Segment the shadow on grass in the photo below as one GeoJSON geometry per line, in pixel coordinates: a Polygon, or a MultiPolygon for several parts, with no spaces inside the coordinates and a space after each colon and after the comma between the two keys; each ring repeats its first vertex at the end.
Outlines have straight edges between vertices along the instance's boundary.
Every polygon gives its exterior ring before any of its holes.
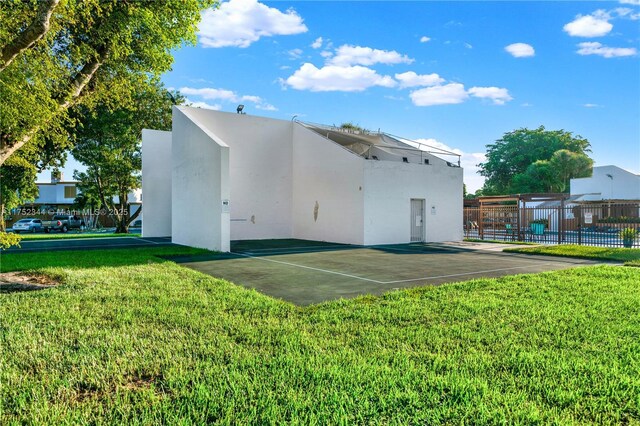
{"type": "Polygon", "coordinates": [[[23,292],[36,291],[48,289],[54,286],[48,286],[33,284],[11,283],[0,283],[0,295],[5,294],[23,292]]]}
{"type": "Polygon", "coordinates": [[[160,246],[158,247],[146,247],[111,249],[75,250],[17,253],[2,253],[0,261],[0,272],[25,271],[36,271],[47,268],[64,268],[79,269],[139,265],[160,262],[172,256],[212,255],[211,251],[182,246],[160,246]]]}

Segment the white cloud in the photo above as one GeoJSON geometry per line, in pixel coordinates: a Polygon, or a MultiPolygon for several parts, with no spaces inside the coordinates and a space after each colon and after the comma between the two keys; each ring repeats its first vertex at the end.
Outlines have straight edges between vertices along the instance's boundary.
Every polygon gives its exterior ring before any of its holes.
{"type": "Polygon", "coordinates": [[[469,43],[465,42],[464,44],[464,48],[465,46],[467,49],[471,49],[474,47],[469,43]]]}
{"type": "Polygon", "coordinates": [[[187,87],[183,87],[178,90],[184,95],[193,95],[201,97],[205,99],[216,100],[214,99],[225,100],[235,102],[239,100],[238,96],[232,91],[223,89],[209,88],[199,88],[199,89],[187,87]]]}
{"type": "Polygon", "coordinates": [[[509,53],[514,57],[518,58],[523,57],[531,57],[535,56],[535,52],[534,47],[530,45],[525,43],[514,43],[505,47],[505,51],[509,53]]]}
{"type": "Polygon", "coordinates": [[[218,9],[209,9],[203,12],[198,32],[200,44],[204,47],[218,48],[231,46],[245,48],[263,37],[268,37],[278,35],[290,35],[307,32],[308,28],[304,25],[303,20],[292,8],[283,13],[278,9],[269,7],[255,0],[231,0],[222,3],[218,9]]]}
{"type": "Polygon", "coordinates": [[[262,104],[260,104],[256,105],[256,109],[267,111],[278,111],[278,109],[274,106],[270,104],[266,103],[262,104]]]}
{"type": "Polygon", "coordinates": [[[372,86],[394,87],[397,83],[389,76],[384,76],[380,75],[375,71],[369,68],[361,66],[340,66],[328,65],[319,69],[311,63],[305,63],[292,75],[286,79],[285,83],[292,88],[299,90],[309,90],[314,92],[329,91],[338,91],[353,92],[362,91],[372,86]]]}
{"type": "MultiPolygon", "coordinates": [[[[255,104],[257,109],[272,111],[277,110],[274,106],[267,103],[259,96],[251,95],[239,95],[232,91],[224,89],[210,88],[199,88],[183,87],[178,90],[183,95],[200,97],[209,100],[217,100],[235,103],[246,102],[250,102],[255,104]]],[[[204,102],[198,101],[191,103],[195,106],[201,106],[208,105],[204,102]]],[[[216,105],[209,105],[213,109],[220,109],[220,105],[214,104],[216,105]]]]}
{"type": "Polygon", "coordinates": [[[323,38],[322,37],[318,37],[310,46],[314,49],[318,49],[322,47],[323,42],[323,38]]]}
{"type": "Polygon", "coordinates": [[[329,51],[325,50],[320,53],[321,56],[325,58],[329,58],[329,57],[333,56],[333,53],[329,51]]]}
{"type": "Polygon", "coordinates": [[[302,56],[303,52],[301,49],[298,48],[290,50],[287,52],[290,58],[295,60],[296,59],[300,59],[302,56]]]}
{"type": "Polygon", "coordinates": [[[451,83],[446,85],[423,88],[410,93],[410,97],[414,105],[419,106],[426,106],[450,104],[458,104],[464,102],[468,97],[468,95],[464,88],[464,85],[459,83],[451,83]]]}
{"type": "Polygon", "coordinates": [[[509,101],[513,99],[509,94],[507,88],[489,87],[473,87],[467,92],[472,96],[480,98],[491,99],[495,105],[502,105],[509,101]]]}
{"type": "Polygon", "coordinates": [[[395,51],[388,51],[358,46],[344,45],[336,49],[336,55],[328,61],[328,65],[344,66],[359,65],[370,66],[378,63],[387,64],[397,64],[402,63],[409,64],[415,61],[414,60],[395,51]]]}
{"type": "Polygon", "coordinates": [[[522,103],[521,106],[524,107],[531,107],[534,105],[527,102],[524,103],[522,103]]]}
{"type": "Polygon", "coordinates": [[[185,104],[188,106],[207,109],[216,110],[221,110],[222,106],[219,104],[210,104],[202,101],[198,101],[194,102],[187,98],[185,98],[185,104]]]}
{"type": "Polygon", "coordinates": [[[400,82],[400,88],[422,86],[432,86],[440,84],[444,82],[445,80],[435,73],[423,75],[419,75],[412,71],[399,74],[395,74],[395,78],[400,82]]]}
{"type": "Polygon", "coordinates": [[[583,16],[579,15],[571,22],[566,24],[563,28],[569,35],[579,37],[598,37],[606,35],[612,30],[613,26],[612,24],[608,22],[611,18],[610,14],[602,10],[597,10],[591,14],[583,16]]]}
{"type": "Polygon", "coordinates": [[[583,105],[583,107],[588,108],[595,108],[600,107],[600,105],[592,103],[587,103],[583,105]]]}
{"type": "Polygon", "coordinates": [[[602,56],[606,58],[621,57],[630,56],[634,56],[638,53],[636,48],[631,48],[609,47],[602,44],[598,42],[584,42],[578,44],[579,49],[577,51],[578,54],[583,55],[597,55],[602,56]]]}
{"type": "Polygon", "coordinates": [[[426,36],[422,36],[420,39],[420,42],[423,43],[429,42],[431,39],[431,38],[426,36]]]}
{"type": "Polygon", "coordinates": [[[640,13],[634,13],[633,9],[628,8],[624,7],[626,8],[618,8],[614,9],[614,10],[618,17],[625,18],[632,20],[636,20],[640,19],[640,13]]]}
{"type": "MultiPolygon", "coordinates": [[[[447,145],[432,138],[426,139],[418,139],[415,141],[438,149],[456,153],[461,155],[461,167],[463,168],[464,182],[467,188],[467,192],[474,193],[484,185],[484,178],[477,173],[479,169],[476,165],[486,161],[486,157],[485,153],[468,153],[456,148],[452,148],[447,145]]],[[[451,157],[442,156],[452,162],[451,157]]]]}
{"type": "Polygon", "coordinates": [[[640,0],[620,0],[620,3],[625,4],[629,4],[633,5],[640,6],[640,0]]]}

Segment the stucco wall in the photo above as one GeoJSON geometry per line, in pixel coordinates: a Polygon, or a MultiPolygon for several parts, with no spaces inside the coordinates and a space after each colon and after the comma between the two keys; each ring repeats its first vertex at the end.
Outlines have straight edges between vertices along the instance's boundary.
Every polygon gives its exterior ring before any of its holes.
{"type": "Polygon", "coordinates": [[[144,129],[142,133],[142,186],[144,194],[144,208],[141,214],[143,224],[142,237],[166,237],[171,235],[171,146],[172,136],[171,132],[144,129]]]}
{"type": "Polygon", "coordinates": [[[411,164],[380,161],[366,161],[364,171],[365,196],[364,201],[364,240],[366,245],[398,243],[410,243],[411,199],[425,199],[425,238],[426,242],[454,241],[462,239],[463,202],[462,197],[462,168],[448,167],[444,161],[438,160],[429,165],[411,164]]]}
{"type": "Polygon", "coordinates": [[[247,115],[221,112],[204,109],[188,108],[189,114],[198,120],[200,124],[222,139],[229,148],[231,240],[285,238],[293,237],[292,214],[292,149],[291,122],[247,115]]]}
{"type": "Polygon", "coordinates": [[[38,184],[38,188],[39,192],[38,196],[33,203],[42,204],[55,204],[59,202],[58,196],[57,185],[55,184],[38,184]]]}
{"type": "Polygon", "coordinates": [[[571,195],[584,194],[600,194],[600,199],[627,200],[640,200],[640,176],[634,174],[615,166],[601,166],[594,167],[592,177],[587,178],[571,179],[570,188],[571,195]],[[611,179],[608,175],[607,174],[611,175],[611,179]]]}
{"type": "Polygon", "coordinates": [[[363,165],[366,160],[348,151],[339,145],[326,139],[298,124],[293,125],[293,233],[295,238],[356,244],[364,244],[364,204],[363,165]]]}
{"type": "MultiPolygon", "coordinates": [[[[172,154],[172,239],[174,243],[220,251],[229,251],[229,212],[224,203],[229,200],[229,149],[221,138],[196,123],[190,116],[191,108],[173,107],[172,154]]],[[[146,210],[146,195],[144,195],[144,206],[146,210]]]]}

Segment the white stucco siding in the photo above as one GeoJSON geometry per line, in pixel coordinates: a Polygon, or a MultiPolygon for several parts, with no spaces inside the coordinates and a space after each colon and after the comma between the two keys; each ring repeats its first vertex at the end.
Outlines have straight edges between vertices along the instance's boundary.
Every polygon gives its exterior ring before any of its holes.
{"type": "MultiPolygon", "coordinates": [[[[172,153],[172,239],[174,243],[220,251],[229,251],[229,213],[222,203],[230,198],[229,183],[229,149],[222,139],[202,128],[189,115],[189,111],[174,107],[173,114],[172,153]]],[[[144,200],[146,206],[146,194],[144,200]]]]}
{"type": "Polygon", "coordinates": [[[189,113],[204,127],[211,130],[229,146],[230,205],[231,217],[231,240],[293,238],[292,213],[292,151],[291,122],[260,117],[207,110],[188,108],[189,113]]]}
{"type": "Polygon", "coordinates": [[[365,245],[372,245],[410,242],[411,199],[425,199],[424,221],[425,227],[425,238],[427,242],[462,240],[462,220],[463,212],[462,189],[462,168],[449,167],[443,162],[426,165],[379,161],[367,161],[364,170],[365,196],[364,202],[365,245]]]}
{"type": "Polygon", "coordinates": [[[53,204],[58,203],[58,198],[57,196],[58,192],[55,184],[39,184],[38,187],[39,192],[37,197],[34,202],[40,204],[53,204]]]}
{"type": "Polygon", "coordinates": [[[142,189],[144,193],[144,208],[141,214],[143,224],[142,237],[167,237],[171,235],[171,178],[171,149],[172,137],[171,132],[144,129],[142,133],[142,189]]]}
{"type": "Polygon", "coordinates": [[[570,186],[570,191],[572,195],[585,194],[595,194],[593,199],[614,200],[640,200],[640,176],[636,175],[618,167],[609,165],[594,167],[593,172],[591,177],[585,178],[571,179],[570,186]]]}
{"type": "Polygon", "coordinates": [[[364,186],[363,167],[365,160],[340,146],[297,124],[293,124],[293,220],[294,238],[364,245],[364,186]]]}

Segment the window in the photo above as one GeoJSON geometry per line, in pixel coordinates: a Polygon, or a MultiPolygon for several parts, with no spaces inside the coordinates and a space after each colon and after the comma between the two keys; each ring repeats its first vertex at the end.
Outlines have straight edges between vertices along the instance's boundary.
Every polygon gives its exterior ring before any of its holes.
{"type": "Polygon", "coordinates": [[[65,186],[64,189],[64,198],[75,198],[77,193],[76,188],[75,186],[65,186]]]}

